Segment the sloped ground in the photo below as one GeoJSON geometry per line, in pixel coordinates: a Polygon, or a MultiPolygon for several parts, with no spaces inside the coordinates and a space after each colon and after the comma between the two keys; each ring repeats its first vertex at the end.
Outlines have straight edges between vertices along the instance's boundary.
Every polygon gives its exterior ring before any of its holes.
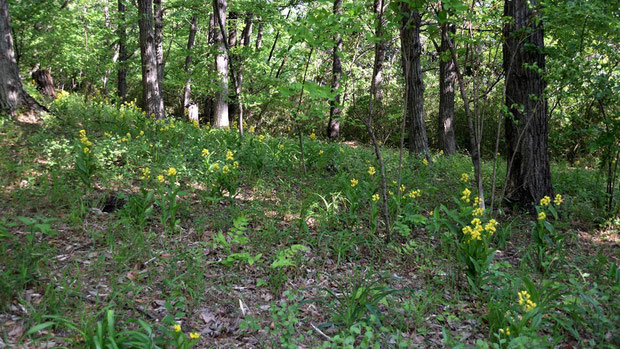
{"type": "MultiPolygon", "coordinates": [[[[255,130],[241,141],[235,131],[214,131],[181,122],[154,123],[145,119],[134,105],[114,106],[99,100],[63,95],[52,105],[63,121],[49,117],[36,123],[2,121],[0,164],[0,234],[1,310],[0,317],[0,347],[84,347],[96,334],[97,322],[104,322],[107,310],[114,309],[117,331],[142,328],[130,319],[143,319],[163,342],[173,340],[173,323],[180,324],[183,334],[200,333],[196,347],[365,347],[430,347],[495,344],[505,346],[613,347],[619,345],[620,302],[616,298],[620,282],[617,222],[605,219],[603,183],[592,169],[554,165],[555,192],[564,194],[557,221],[549,219],[564,239],[547,274],[537,271],[529,216],[497,215],[498,231],[491,239],[491,247],[498,250],[480,288],[469,286],[463,266],[456,258],[456,238],[445,225],[447,212],[458,207],[462,190],[472,184],[460,181],[463,173],[472,173],[468,157],[435,155],[430,165],[405,155],[402,198],[397,198],[398,153],[385,148],[393,214],[399,213],[391,243],[386,242],[374,197],[378,190],[378,177],[369,167],[377,167],[372,152],[364,146],[322,143],[312,135],[304,137],[308,174],[304,175],[299,164],[299,147],[294,137],[274,136],[255,130]],[[525,289],[529,279],[536,287],[536,309],[525,313],[518,302],[518,292],[525,289]],[[84,165],[92,164],[92,174],[84,176],[84,165]],[[515,319],[499,316],[512,312],[520,315],[515,319]],[[50,324],[37,331],[28,331],[38,324],[50,324]],[[407,195],[419,188],[420,195],[407,195]]],[[[492,163],[487,162],[484,171],[491,174],[492,163]]]]}

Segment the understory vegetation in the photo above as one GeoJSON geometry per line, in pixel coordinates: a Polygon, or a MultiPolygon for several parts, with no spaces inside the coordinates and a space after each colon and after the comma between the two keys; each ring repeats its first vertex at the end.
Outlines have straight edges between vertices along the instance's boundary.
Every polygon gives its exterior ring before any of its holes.
{"type": "MultiPolygon", "coordinates": [[[[204,347],[468,347],[493,348],[536,347],[580,347],[613,348],[620,345],[620,279],[617,216],[606,211],[605,176],[586,161],[552,163],[555,196],[543,198],[531,212],[484,210],[478,205],[470,157],[432,153],[429,159],[404,154],[399,172],[399,151],[383,146],[389,195],[388,205],[393,234],[386,236],[382,227],[379,165],[371,148],[354,142],[326,142],[309,129],[302,136],[306,175],[302,169],[300,143],[294,131],[271,132],[250,127],[242,138],[235,128],[216,129],[170,118],[158,121],[147,117],[133,102],[116,103],[102,97],[62,93],[49,105],[53,113],[34,125],[7,118],[0,119],[0,283],[0,347],[179,348],[204,347]]],[[[484,186],[491,193],[493,162],[483,160],[484,186]]],[[[497,165],[498,178],[505,178],[505,159],[497,165]]]]}

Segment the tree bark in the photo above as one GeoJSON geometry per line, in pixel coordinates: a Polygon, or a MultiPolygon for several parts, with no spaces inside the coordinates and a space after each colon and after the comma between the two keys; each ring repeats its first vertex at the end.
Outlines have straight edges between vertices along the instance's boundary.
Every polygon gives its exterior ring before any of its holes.
{"type": "Polygon", "coordinates": [[[139,0],[138,5],[139,17],[140,43],[141,57],[143,100],[145,110],[148,116],[154,115],[156,119],[164,119],[164,106],[159,87],[158,68],[153,27],[152,0],[139,0]]]}
{"type": "Polygon", "coordinates": [[[56,92],[55,92],[53,80],[49,71],[45,70],[39,69],[32,73],[32,77],[37,84],[37,88],[41,93],[45,97],[53,99],[57,98],[56,92]]]}
{"type": "Polygon", "coordinates": [[[257,32],[256,45],[256,51],[260,51],[262,47],[263,29],[264,29],[262,20],[260,20],[260,21],[257,32]]]}
{"type": "Polygon", "coordinates": [[[163,86],[164,64],[163,39],[163,13],[162,0],[153,0],[154,10],[154,25],[155,45],[157,65],[157,72],[160,94],[163,100],[163,86]]]}
{"type": "Polygon", "coordinates": [[[124,2],[126,0],[118,0],[118,5],[119,23],[117,29],[119,51],[117,77],[117,95],[122,101],[126,101],[127,85],[126,79],[127,73],[126,62],[128,58],[126,46],[127,38],[125,23],[126,9],[124,2]]]}
{"type": "Polygon", "coordinates": [[[454,107],[455,93],[454,89],[456,78],[455,64],[451,58],[448,41],[449,39],[449,33],[455,33],[455,26],[452,24],[444,23],[441,27],[442,34],[441,37],[441,44],[439,48],[440,64],[440,74],[439,81],[440,89],[438,131],[438,136],[439,148],[447,155],[451,155],[456,153],[456,145],[454,125],[454,107]]]}
{"type": "MultiPolygon", "coordinates": [[[[331,93],[336,95],[329,101],[330,107],[330,113],[327,131],[328,138],[333,140],[339,136],[340,122],[340,116],[341,112],[340,107],[340,94],[337,92],[340,86],[340,82],[342,75],[342,69],[340,55],[340,51],[342,51],[342,36],[340,33],[340,28],[335,28],[338,29],[334,38],[335,43],[332,52],[332,76],[331,93]]],[[[334,0],[333,5],[333,13],[339,20],[342,15],[342,0],[334,0]]]]}
{"type": "Polygon", "coordinates": [[[408,145],[410,153],[429,155],[427,136],[425,124],[424,105],[424,89],[420,59],[422,48],[420,37],[421,16],[419,12],[415,10],[411,10],[407,3],[401,2],[401,11],[403,15],[400,32],[403,70],[405,75],[406,91],[405,115],[409,125],[408,145]]]}
{"type": "Polygon", "coordinates": [[[380,109],[382,104],[383,94],[382,84],[383,82],[383,68],[388,42],[382,37],[384,34],[384,28],[386,24],[386,19],[384,13],[388,5],[388,0],[374,0],[374,11],[377,17],[377,26],[375,32],[375,37],[380,39],[375,44],[375,52],[373,74],[371,84],[371,92],[374,97],[374,102],[380,109]]]}
{"type": "Polygon", "coordinates": [[[543,27],[538,13],[539,9],[537,0],[504,0],[504,16],[511,17],[512,21],[504,26],[503,64],[506,74],[506,104],[510,114],[505,121],[505,133],[507,148],[508,163],[506,189],[506,198],[509,202],[531,207],[532,203],[536,203],[543,197],[553,193],[548,151],[547,101],[544,95],[546,84],[544,78],[545,64],[543,27]]]}
{"type": "MultiPolygon", "coordinates": [[[[225,39],[222,30],[215,29],[215,40],[218,52],[215,59],[216,66],[219,82],[218,90],[216,92],[216,99],[214,109],[214,122],[213,126],[216,128],[222,128],[229,127],[228,102],[229,87],[228,84],[228,55],[227,55],[225,39]]],[[[214,0],[214,17],[219,17],[220,23],[219,23],[224,29],[226,26],[226,18],[227,0],[214,0]]],[[[218,27],[218,22],[217,18],[214,27],[218,27]]]]}
{"type": "Polygon", "coordinates": [[[48,111],[42,106],[31,96],[24,90],[16,62],[10,23],[8,0],[0,0],[0,112],[5,112],[9,114],[14,115],[19,108],[22,108],[29,111],[48,111]]]}
{"type": "Polygon", "coordinates": [[[190,27],[187,45],[187,51],[188,53],[186,57],[184,66],[184,70],[188,77],[187,78],[184,91],[183,108],[188,108],[188,116],[191,121],[198,121],[198,113],[189,113],[190,105],[196,105],[191,102],[191,63],[192,59],[191,55],[191,51],[194,45],[197,28],[197,16],[193,15],[190,23],[190,27]],[[195,119],[193,118],[195,115],[195,119]]]}

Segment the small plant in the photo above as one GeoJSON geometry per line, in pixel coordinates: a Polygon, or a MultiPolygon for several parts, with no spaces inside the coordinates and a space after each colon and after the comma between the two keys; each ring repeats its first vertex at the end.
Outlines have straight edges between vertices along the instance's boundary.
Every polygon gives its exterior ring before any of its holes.
{"type": "Polygon", "coordinates": [[[252,256],[249,252],[245,251],[235,252],[235,250],[239,250],[248,244],[249,240],[246,235],[247,227],[249,223],[245,216],[238,216],[233,221],[233,227],[229,230],[228,238],[220,231],[213,239],[213,246],[223,248],[225,251],[227,256],[220,262],[227,266],[232,266],[236,261],[246,262],[251,266],[262,257],[262,253],[252,256]]]}
{"type": "Polygon", "coordinates": [[[142,230],[145,226],[147,221],[153,212],[154,195],[154,191],[150,191],[145,188],[140,188],[140,193],[129,197],[126,204],[123,208],[123,215],[134,223],[142,230]]]}
{"type": "MultiPolygon", "coordinates": [[[[532,239],[535,244],[535,251],[534,258],[537,268],[543,273],[548,273],[555,262],[559,260],[558,252],[562,250],[563,237],[557,233],[553,223],[548,220],[547,212],[551,213],[554,219],[558,220],[558,214],[556,208],[551,204],[551,200],[547,195],[540,200],[540,205],[536,207],[537,217],[537,221],[533,223],[532,234],[532,239]]],[[[554,201],[554,205],[559,206],[562,202],[562,198],[560,194],[557,194],[554,201]]]]}
{"type": "Polygon", "coordinates": [[[92,186],[92,178],[96,169],[96,162],[92,151],[93,147],[93,143],[88,138],[84,129],[79,131],[80,139],[75,148],[76,156],[75,169],[82,182],[89,188],[92,186]]]}
{"type": "Polygon", "coordinates": [[[178,196],[186,194],[185,192],[180,192],[180,185],[176,183],[177,171],[174,167],[170,167],[166,174],[160,174],[157,178],[157,180],[160,184],[158,191],[158,195],[157,202],[161,210],[161,214],[160,219],[161,223],[169,233],[173,233],[177,232],[180,221],[177,217],[177,213],[180,206],[178,199],[178,196]]]}

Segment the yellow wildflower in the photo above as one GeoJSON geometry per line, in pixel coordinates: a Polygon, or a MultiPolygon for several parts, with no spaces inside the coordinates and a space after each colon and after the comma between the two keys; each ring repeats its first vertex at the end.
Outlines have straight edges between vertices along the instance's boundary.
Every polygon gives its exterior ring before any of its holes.
{"type": "Polygon", "coordinates": [[[197,120],[193,120],[192,123],[194,127],[199,127],[199,124],[197,120]]]}
{"type": "Polygon", "coordinates": [[[554,200],[554,204],[557,206],[561,205],[563,201],[562,195],[558,194],[557,193],[554,200]]]}
{"type": "Polygon", "coordinates": [[[177,170],[175,168],[171,167],[168,171],[168,175],[169,177],[174,176],[177,174],[177,170]]]}
{"type": "Polygon", "coordinates": [[[368,172],[372,177],[376,172],[376,171],[374,167],[372,166],[370,166],[368,170],[368,172]]]}
{"type": "Polygon", "coordinates": [[[142,169],[142,174],[143,174],[142,178],[143,180],[148,179],[150,178],[150,174],[151,174],[150,168],[146,167],[147,168],[142,169]]]}
{"type": "Polygon", "coordinates": [[[465,201],[466,202],[470,202],[470,198],[471,192],[467,187],[466,189],[464,189],[462,193],[461,200],[465,201]]]}
{"type": "Polygon", "coordinates": [[[144,135],[144,131],[142,129],[139,134],[141,135],[139,136],[143,136],[144,135]]]}
{"type": "Polygon", "coordinates": [[[208,149],[204,148],[202,151],[202,157],[205,157],[209,155],[210,153],[208,149]]]}
{"type": "Polygon", "coordinates": [[[480,225],[481,225],[481,220],[478,218],[474,218],[470,223],[470,224],[475,226],[480,225]]]}
{"type": "Polygon", "coordinates": [[[212,165],[213,169],[218,170],[220,169],[220,167],[219,163],[216,163],[212,165]]]}
{"type": "Polygon", "coordinates": [[[466,183],[469,181],[469,175],[466,173],[462,173],[460,180],[461,182],[466,183]]]}
{"type": "Polygon", "coordinates": [[[538,305],[532,301],[531,300],[530,294],[525,290],[523,291],[518,292],[518,301],[521,306],[525,309],[523,310],[528,311],[533,309],[538,305]]]}
{"type": "Polygon", "coordinates": [[[510,336],[510,331],[509,327],[504,328],[506,329],[501,329],[498,331],[502,334],[507,335],[505,336],[510,336]]]}
{"type": "Polygon", "coordinates": [[[87,147],[83,148],[84,155],[85,154],[89,154],[90,152],[90,148],[87,147]]]}
{"type": "Polygon", "coordinates": [[[479,207],[475,209],[474,209],[472,214],[474,217],[478,216],[482,216],[484,212],[484,208],[479,207]]]}
{"type": "Polygon", "coordinates": [[[249,133],[253,133],[255,132],[255,128],[254,126],[250,126],[248,130],[249,133]]]}
{"type": "Polygon", "coordinates": [[[200,338],[200,334],[196,332],[191,332],[189,335],[190,339],[192,339],[192,340],[200,338]]]}
{"type": "Polygon", "coordinates": [[[427,159],[425,157],[422,161],[422,163],[426,166],[429,164],[427,159]]]}
{"type": "Polygon", "coordinates": [[[351,179],[351,181],[350,179],[351,187],[354,187],[359,184],[358,180],[355,179],[351,179]]]}
{"type": "Polygon", "coordinates": [[[494,219],[490,219],[488,223],[486,224],[484,228],[488,233],[492,235],[493,234],[496,232],[496,228],[498,224],[496,220],[494,219]]]}
{"type": "Polygon", "coordinates": [[[440,150],[439,155],[443,155],[444,153],[444,151],[442,150],[440,150]]]}
{"type": "Polygon", "coordinates": [[[166,180],[165,179],[163,175],[158,175],[158,176],[157,178],[160,183],[162,183],[166,180]]]}
{"type": "Polygon", "coordinates": [[[406,188],[404,184],[401,184],[400,191],[400,192],[404,192],[406,188]]]}
{"type": "Polygon", "coordinates": [[[342,153],[344,153],[344,149],[341,147],[340,146],[339,151],[342,153]]]}
{"type": "Polygon", "coordinates": [[[236,169],[240,166],[239,165],[238,161],[234,161],[233,164],[233,168],[236,169]]]}
{"type": "Polygon", "coordinates": [[[433,216],[434,214],[434,210],[431,210],[429,213],[430,216],[433,216]]]}
{"type": "Polygon", "coordinates": [[[229,150],[227,150],[226,157],[226,159],[227,161],[232,160],[234,159],[233,154],[233,152],[229,150]]]}
{"type": "Polygon", "coordinates": [[[321,155],[325,152],[322,150],[321,150],[319,151],[319,155],[321,155]]]}
{"type": "Polygon", "coordinates": [[[280,149],[284,149],[285,145],[284,147],[284,144],[280,144],[279,147],[280,149]]]}
{"type": "Polygon", "coordinates": [[[314,132],[313,131],[310,135],[310,139],[313,140],[317,139],[316,138],[316,136],[314,132]]]}
{"type": "Polygon", "coordinates": [[[224,165],[222,168],[222,173],[227,174],[230,172],[229,166],[228,165],[224,165]]]}
{"type": "Polygon", "coordinates": [[[545,220],[546,218],[547,217],[545,212],[540,212],[538,215],[538,220],[541,221],[545,220]]]}
{"type": "Polygon", "coordinates": [[[548,206],[550,204],[551,200],[549,196],[544,196],[540,201],[540,205],[543,206],[548,206]]]}
{"type": "Polygon", "coordinates": [[[379,194],[373,194],[372,197],[372,201],[375,202],[379,200],[379,194]]]}
{"type": "Polygon", "coordinates": [[[265,136],[263,135],[259,135],[259,140],[262,141],[264,140],[265,136]]]}
{"type": "Polygon", "coordinates": [[[179,324],[176,324],[173,326],[174,332],[181,332],[181,326],[179,324]]]}

